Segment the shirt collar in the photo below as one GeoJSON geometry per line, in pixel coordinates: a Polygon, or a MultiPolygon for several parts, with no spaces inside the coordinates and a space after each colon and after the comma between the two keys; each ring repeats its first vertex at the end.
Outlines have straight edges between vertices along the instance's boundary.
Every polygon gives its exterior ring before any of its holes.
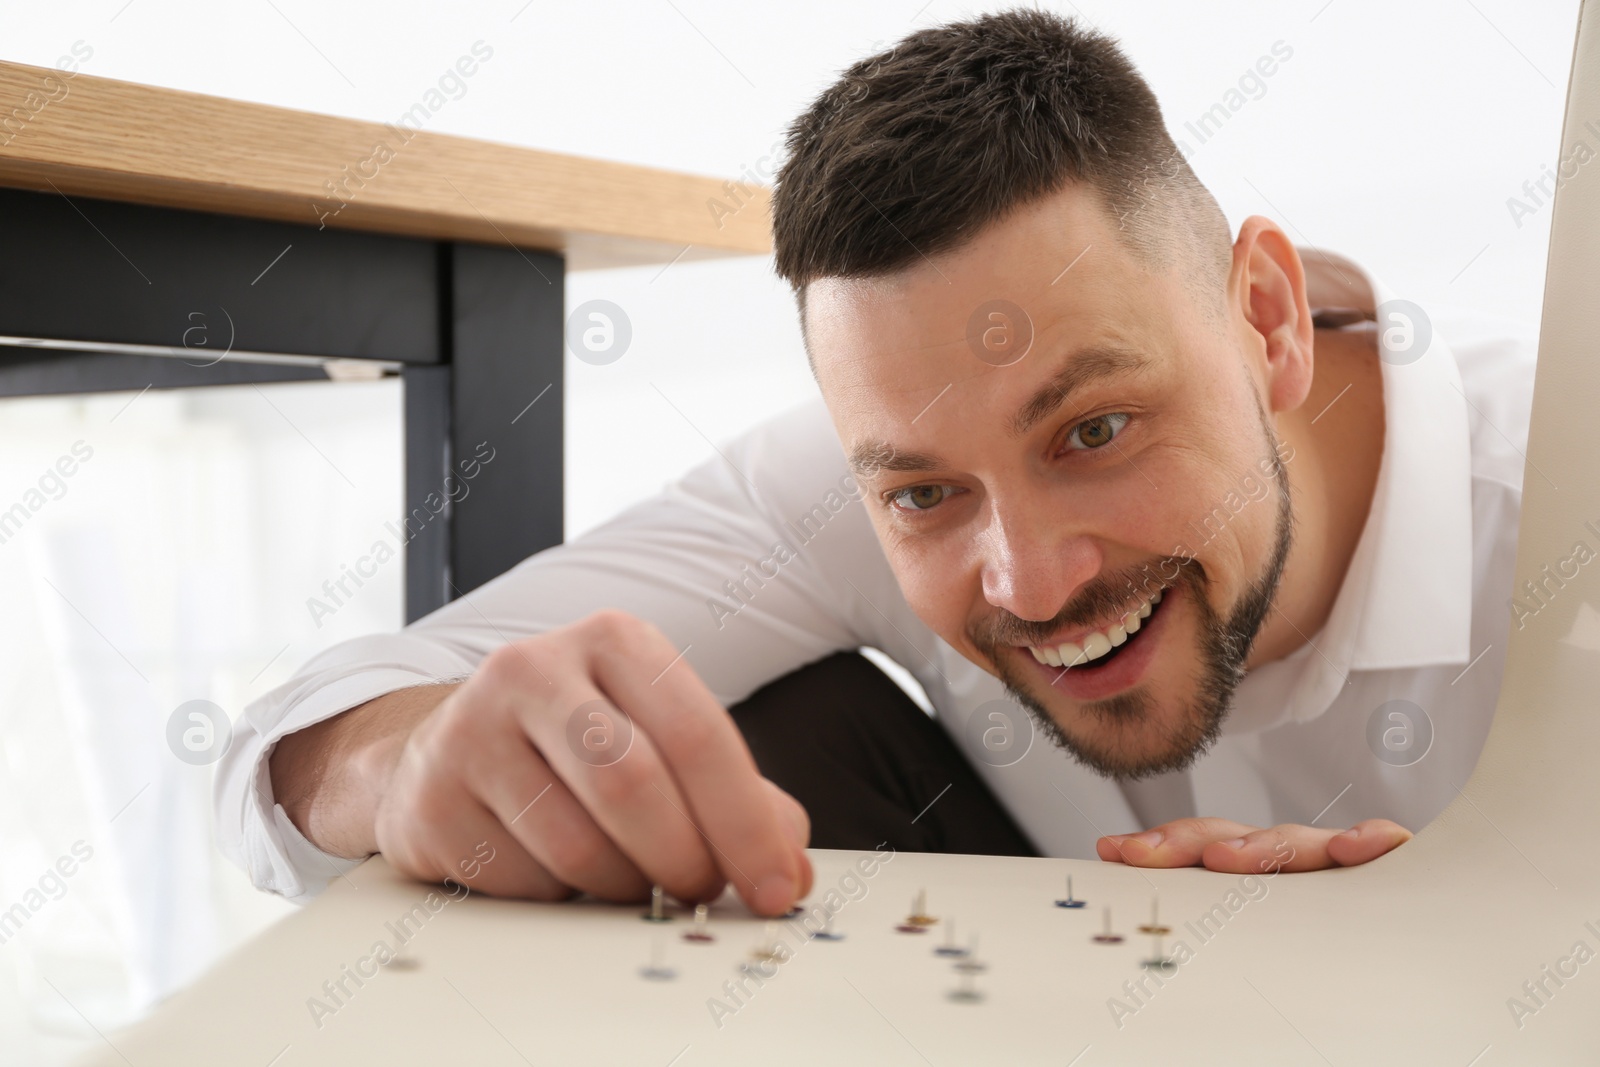
{"type": "Polygon", "coordinates": [[[1360,621],[1350,664],[1353,669],[1378,670],[1464,662],[1469,658],[1473,590],[1471,452],[1466,400],[1456,359],[1447,341],[1420,307],[1398,298],[1369,274],[1374,293],[1385,405],[1385,438],[1379,477],[1361,543],[1371,543],[1360,621]]]}
{"type": "Polygon", "coordinates": [[[1469,658],[1473,582],[1472,549],[1471,455],[1465,397],[1453,351],[1420,307],[1399,299],[1371,274],[1358,268],[1370,287],[1381,366],[1386,428],[1379,472],[1365,525],[1325,624],[1303,647],[1281,660],[1257,667],[1238,691],[1225,733],[1253,732],[1288,721],[1307,722],[1328,710],[1352,671],[1412,668],[1465,661],[1469,658]]]}

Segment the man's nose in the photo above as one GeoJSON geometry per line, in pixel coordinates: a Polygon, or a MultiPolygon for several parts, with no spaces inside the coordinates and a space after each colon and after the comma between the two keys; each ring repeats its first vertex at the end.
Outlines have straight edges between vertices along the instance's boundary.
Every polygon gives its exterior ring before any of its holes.
{"type": "Polygon", "coordinates": [[[986,601],[1023,619],[1040,622],[1053,618],[1086,581],[1090,581],[1103,567],[1103,554],[1092,539],[1067,528],[1058,516],[1044,512],[1003,514],[998,511],[983,535],[982,587],[986,601]]]}

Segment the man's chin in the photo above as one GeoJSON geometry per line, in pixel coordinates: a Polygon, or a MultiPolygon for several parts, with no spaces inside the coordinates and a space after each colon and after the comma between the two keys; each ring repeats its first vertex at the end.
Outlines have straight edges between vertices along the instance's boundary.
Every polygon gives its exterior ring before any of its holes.
{"type": "MultiPolygon", "coordinates": [[[[1188,566],[1180,568],[1179,593],[1156,610],[1169,611],[1168,602],[1194,607],[1188,626],[1182,614],[1155,620],[1165,626],[1155,661],[1146,663],[1143,671],[1119,672],[1122,676],[1135,675],[1124,688],[1096,700],[1077,700],[1048,681],[1062,672],[1037,668],[1032,656],[1019,648],[979,641],[973,644],[990,661],[983,666],[1001,682],[1010,698],[1023,707],[1043,734],[1078,762],[1105,777],[1133,781],[1188,768],[1216,742],[1230,707],[1233,693],[1244,674],[1243,664],[1275,587],[1279,563],[1273,563],[1266,578],[1258,580],[1225,624],[1211,607],[1201,576],[1188,566]]],[[[1086,691],[1104,691],[1108,685],[1074,687],[1086,691]]],[[[1286,552],[1282,535],[1276,561],[1286,552]]]]}
{"type": "Polygon", "coordinates": [[[1207,751],[1219,733],[1226,709],[1216,716],[1188,701],[1178,710],[1152,696],[1143,684],[1101,700],[1074,704],[1057,692],[1036,693],[1031,682],[1002,677],[1008,696],[1025,708],[1044,735],[1079,763],[1105,777],[1121,780],[1137,780],[1188,768],[1207,751]]]}

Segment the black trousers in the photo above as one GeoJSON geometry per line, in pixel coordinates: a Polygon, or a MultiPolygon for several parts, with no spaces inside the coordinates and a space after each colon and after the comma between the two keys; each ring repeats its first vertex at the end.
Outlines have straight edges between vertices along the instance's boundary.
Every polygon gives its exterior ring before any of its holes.
{"type": "Polygon", "coordinates": [[[870,851],[885,841],[897,851],[1038,856],[1036,848],[976,772],[946,732],[873,663],[856,651],[836,653],[773,681],[730,710],[763,774],[799,800],[811,816],[811,847],[870,851]]]}

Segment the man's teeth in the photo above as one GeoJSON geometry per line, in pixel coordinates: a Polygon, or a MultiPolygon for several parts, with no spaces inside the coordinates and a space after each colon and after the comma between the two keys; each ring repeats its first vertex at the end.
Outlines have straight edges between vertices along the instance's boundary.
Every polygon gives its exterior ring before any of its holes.
{"type": "Polygon", "coordinates": [[[1089,633],[1081,644],[1070,642],[1051,647],[1028,646],[1034,658],[1041,663],[1053,666],[1076,666],[1096,660],[1126,641],[1129,635],[1139,630],[1143,619],[1149,616],[1153,605],[1160,603],[1162,591],[1158,590],[1136,608],[1125,614],[1120,622],[1106,630],[1089,633]]]}

